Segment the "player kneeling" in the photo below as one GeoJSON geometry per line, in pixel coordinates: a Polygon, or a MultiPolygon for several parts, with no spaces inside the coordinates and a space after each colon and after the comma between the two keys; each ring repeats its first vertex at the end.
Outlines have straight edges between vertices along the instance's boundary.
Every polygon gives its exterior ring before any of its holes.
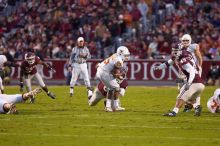
{"type": "Polygon", "coordinates": [[[213,96],[208,100],[207,104],[208,110],[212,113],[220,113],[220,89],[216,89],[213,96]]]}
{"type": "Polygon", "coordinates": [[[18,114],[18,112],[15,106],[15,103],[23,102],[31,98],[42,91],[41,89],[37,88],[32,91],[22,94],[14,94],[10,95],[4,94],[0,94],[0,113],[5,114],[18,114]]]}
{"type": "MultiPolygon", "coordinates": [[[[102,99],[103,99],[107,97],[108,89],[104,86],[105,85],[101,82],[100,81],[93,93],[92,96],[89,97],[89,104],[90,106],[94,106],[102,99]]],[[[128,84],[126,80],[123,80],[120,84],[120,86],[119,97],[123,97],[125,95],[125,91],[127,87],[128,84]]],[[[123,111],[126,109],[122,107],[121,107],[120,103],[120,99],[118,97],[117,101],[116,101],[114,106],[116,111],[123,111]]]]}

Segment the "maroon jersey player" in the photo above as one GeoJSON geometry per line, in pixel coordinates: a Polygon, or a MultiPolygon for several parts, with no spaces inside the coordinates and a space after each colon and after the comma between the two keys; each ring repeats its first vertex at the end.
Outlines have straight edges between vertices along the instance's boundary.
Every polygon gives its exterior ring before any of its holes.
{"type": "MultiPolygon", "coordinates": [[[[57,98],[56,97],[53,93],[49,91],[43,80],[41,76],[37,71],[37,65],[40,64],[48,68],[48,69],[52,69],[52,67],[48,64],[47,64],[41,60],[40,59],[39,57],[35,56],[35,54],[31,52],[29,52],[25,54],[25,60],[21,63],[20,78],[20,88],[22,92],[23,90],[23,79],[24,77],[26,87],[28,92],[31,91],[31,80],[34,78],[45,92],[47,93],[47,95],[53,99],[57,98]]],[[[31,100],[32,104],[34,101],[34,96],[31,100]]]]}
{"type": "MultiPolygon", "coordinates": [[[[180,108],[187,102],[195,103],[197,97],[199,97],[204,89],[205,85],[204,87],[203,81],[200,76],[199,73],[198,67],[195,62],[191,53],[185,50],[172,48],[172,55],[171,57],[173,61],[177,66],[182,73],[183,74],[186,76],[186,80],[183,86],[181,87],[180,92],[177,97],[176,104],[173,110],[173,111],[164,114],[164,116],[176,116],[176,115],[179,111],[180,108]]],[[[200,116],[201,112],[201,107],[199,104],[196,108],[195,106],[195,116],[200,116]]]]}

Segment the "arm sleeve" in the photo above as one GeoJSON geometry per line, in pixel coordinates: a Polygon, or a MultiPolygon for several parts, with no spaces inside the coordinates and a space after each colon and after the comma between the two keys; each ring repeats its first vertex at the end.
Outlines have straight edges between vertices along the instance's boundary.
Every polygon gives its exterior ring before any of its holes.
{"type": "Polygon", "coordinates": [[[165,68],[169,66],[173,65],[173,63],[174,63],[172,59],[169,59],[169,60],[162,64],[163,65],[162,68],[165,68]],[[165,66],[164,67],[164,65],[165,65],[165,66]]]}
{"type": "Polygon", "coordinates": [[[73,56],[74,52],[74,48],[73,48],[71,53],[70,56],[69,60],[69,64],[72,64],[74,59],[73,56]]]}
{"type": "Polygon", "coordinates": [[[188,82],[190,85],[193,81],[194,80],[196,71],[195,70],[193,66],[191,65],[189,64],[191,63],[187,63],[182,66],[184,70],[186,70],[189,74],[188,82]]]}
{"type": "Polygon", "coordinates": [[[91,58],[91,55],[89,50],[86,46],[87,58],[87,59],[91,58]]]}

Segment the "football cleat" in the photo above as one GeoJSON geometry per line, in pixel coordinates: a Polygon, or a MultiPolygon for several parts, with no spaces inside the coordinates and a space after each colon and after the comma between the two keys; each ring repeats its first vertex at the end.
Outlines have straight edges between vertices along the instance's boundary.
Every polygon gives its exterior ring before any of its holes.
{"type": "Polygon", "coordinates": [[[114,109],[117,111],[125,111],[125,108],[119,106],[114,109]]]}
{"type": "Polygon", "coordinates": [[[13,104],[11,104],[11,106],[9,110],[6,114],[18,114],[18,112],[15,105],[13,104]]]}
{"type": "Polygon", "coordinates": [[[94,91],[94,88],[92,87],[87,87],[87,90],[94,91]]]}
{"type": "Polygon", "coordinates": [[[191,104],[185,104],[183,112],[189,112],[193,107],[193,105],[191,104]]]}
{"type": "Polygon", "coordinates": [[[47,95],[53,99],[57,98],[56,97],[52,92],[48,92],[47,95]]]}
{"type": "Polygon", "coordinates": [[[114,110],[110,107],[105,107],[105,111],[108,112],[114,112],[114,110]]]}
{"type": "Polygon", "coordinates": [[[195,107],[195,112],[194,116],[200,116],[202,111],[202,107],[203,106],[199,105],[195,107]]]}
{"type": "Polygon", "coordinates": [[[70,97],[72,97],[74,93],[74,89],[72,88],[70,88],[70,97]]]}
{"type": "Polygon", "coordinates": [[[30,103],[34,103],[35,101],[35,97],[33,96],[31,97],[30,98],[30,103]]]}
{"type": "Polygon", "coordinates": [[[93,93],[93,91],[89,90],[87,92],[87,96],[90,97],[92,97],[93,93]]]}
{"type": "Polygon", "coordinates": [[[36,95],[40,93],[42,90],[39,88],[37,88],[29,92],[23,94],[23,96],[30,98],[32,98],[36,95]]]}
{"type": "Polygon", "coordinates": [[[163,116],[174,117],[176,116],[176,113],[174,111],[170,111],[167,113],[163,114],[163,116]]]}

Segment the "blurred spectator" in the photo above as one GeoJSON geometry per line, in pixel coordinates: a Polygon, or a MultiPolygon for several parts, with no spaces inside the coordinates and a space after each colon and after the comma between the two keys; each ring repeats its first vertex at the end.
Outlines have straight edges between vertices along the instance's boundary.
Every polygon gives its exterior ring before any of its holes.
{"type": "Polygon", "coordinates": [[[147,15],[149,10],[148,5],[145,1],[146,0],[139,0],[138,6],[137,6],[141,14],[141,23],[143,27],[143,31],[145,34],[148,28],[146,27],[148,27],[147,24],[147,15]]]}
{"type": "Polygon", "coordinates": [[[66,78],[66,85],[70,85],[70,83],[72,76],[72,69],[69,65],[69,60],[67,60],[67,61],[64,65],[64,70],[63,71],[64,75],[66,78]]]}
{"type": "Polygon", "coordinates": [[[153,59],[158,57],[155,56],[159,55],[158,46],[158,41],[156,35],[153,39],[153,41],[149,44],[148,49],[149,59],[153,59]]]}
{"type": "Polygon", "coordinates": [[[219,86],[220,84],[219,85],[220,81],[220,70],[219,65],[217,65],[214,61],[210,67],[207,78],[207,83],[208,85],[212,85],[219,86]]]}
{"type": "Polygon", "coordinates": [[[134,58],[150,58],[155,59],[154,54],[165,55],[169,54],[172,44],[179,41],[179,36],[185,33],[190,33],[194,41],[200,45],[202,56],[206,59],[220,59],[219,55],[220,47],[220,1],[203,1],[183,0],[179,1],[165,0],[116,0],[112,1],[106,0],[99,1],[85,0],[55,0],[51,1],[21,0],[0,0],[0,48],[10,48],[9,52],[14,58],[21,59],[24,52],[28,49],[34,49],[36,54],[42,58],[69,58],[69,48],[74,46],[74,40],[80,36],[82,36],[86,39],[92,53],[92,58],[103,58],[114,52],[117,47],[121,45],[129,45],[134,53],[134,58]],[[157,49],[155,49],[154,38],[157,38],[157,49]]]}

